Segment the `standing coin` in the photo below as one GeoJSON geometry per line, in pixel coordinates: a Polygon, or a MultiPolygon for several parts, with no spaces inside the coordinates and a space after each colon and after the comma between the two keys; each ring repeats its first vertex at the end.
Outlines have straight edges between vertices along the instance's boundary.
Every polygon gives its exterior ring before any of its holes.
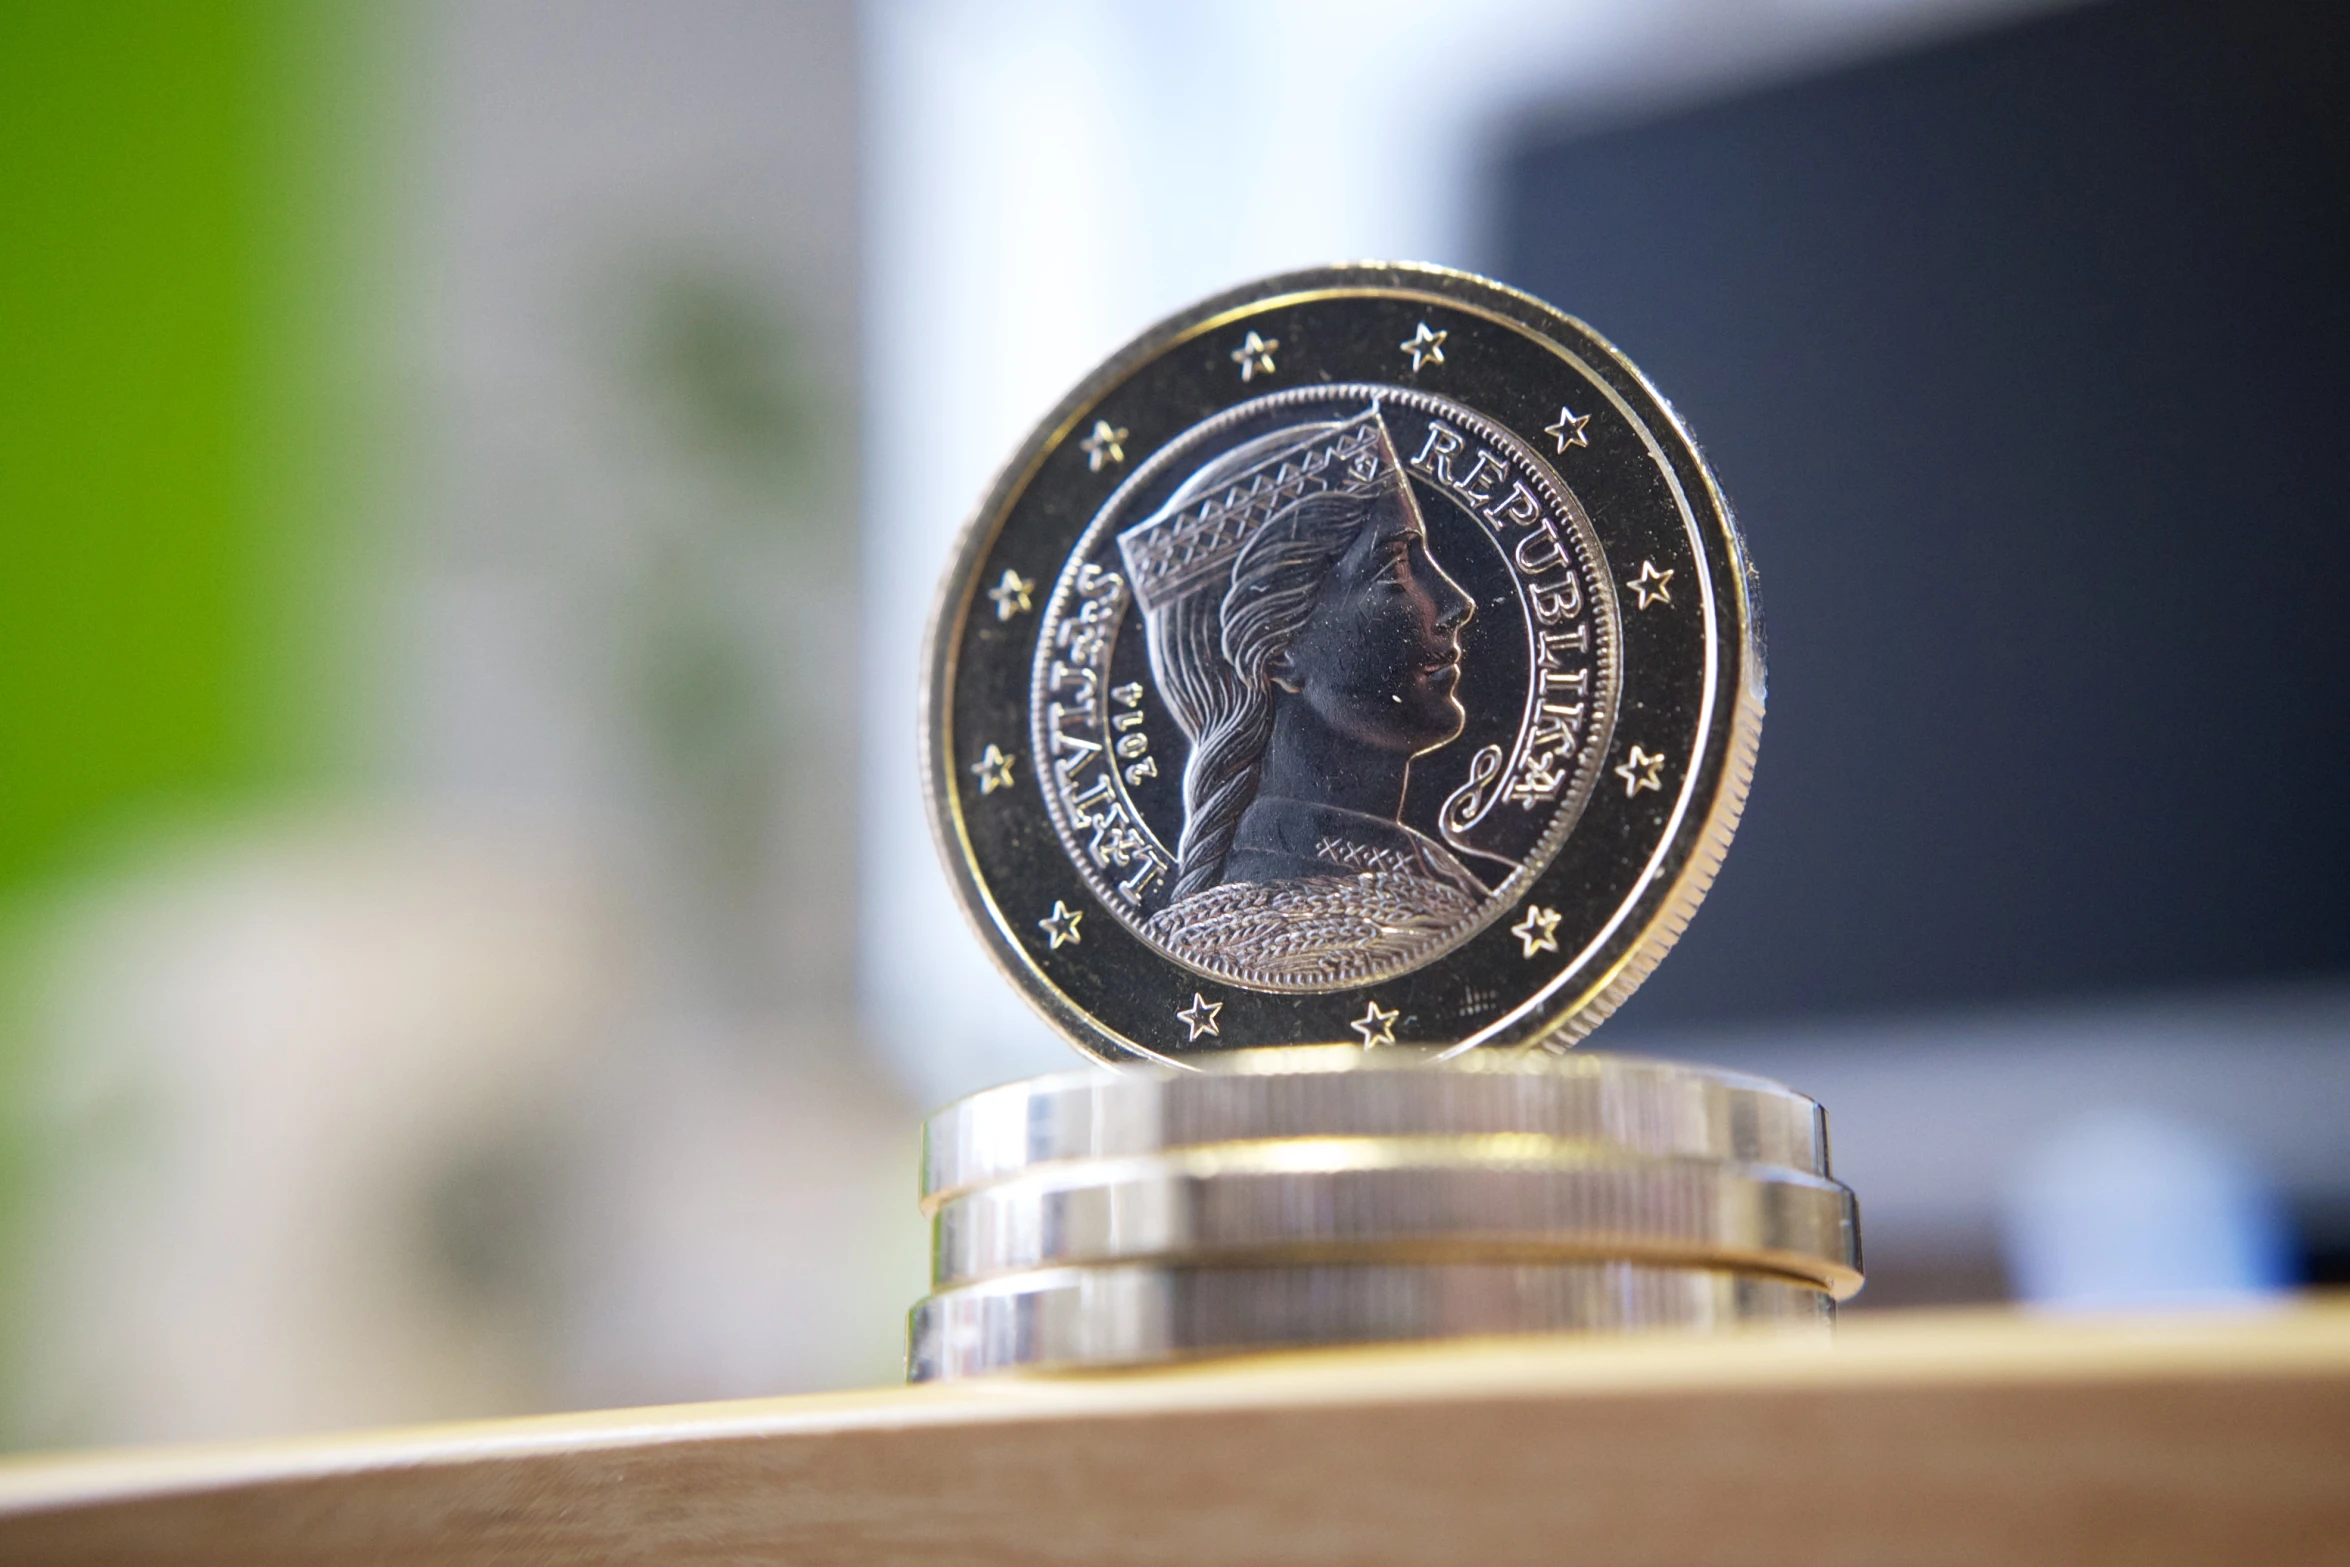
{"type": "Polygon", "coordinates": [[[1764,701],[1749,570],[1730,512],[1692,440],[1641,374],[1584,324],[1493,282],[1436,268],[1364,264],[1277,277],[1206,302],[1150,330],[1081,383],[1022,446],[964,533],[929,635],[925,767],[932,817],[960,895],[1000,966],[1065,1035],[1110,1061],[1286,1044],[1568,1046],[1618,1006],[1668,949],[1712,880],[1743,804],[1764,701]]]}

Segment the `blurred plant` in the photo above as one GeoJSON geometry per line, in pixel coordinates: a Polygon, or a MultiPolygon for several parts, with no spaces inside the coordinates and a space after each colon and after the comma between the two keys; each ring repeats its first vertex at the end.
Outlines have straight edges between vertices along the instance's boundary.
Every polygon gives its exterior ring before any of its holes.
{"type": "Polygon", "coordinates": [[[782,990],[845,1007],[846,934],[854,892],[850,775],[854,768],[854,688],[847,653],[854,631],[856,549],[843,463],[825,463],[823,453],[845,451],[848,432],[821,384],[816,357],[770,279],[705,257],[638,267],[614,291],[614,366],[628,420],[655,480],[636,490],[638,569],[619,589],[621,692],[657,789],[661,828],[676,855],[707,980],[740,1001],[771,1000],[782,990]]]}
{"type": "MultiPolygon", "coordinates": [[[[705,263],[655,269],[638,284],[627,367],[648,402],[666,420],[671,437],[753,488],[785,498],[808,482],[826,411],[805,368],[805,350],[786,315],[754,281],[705,263]]],[[[814,537],[806,511],[788,504],[764,513],[764,521],[814,537]]]]}

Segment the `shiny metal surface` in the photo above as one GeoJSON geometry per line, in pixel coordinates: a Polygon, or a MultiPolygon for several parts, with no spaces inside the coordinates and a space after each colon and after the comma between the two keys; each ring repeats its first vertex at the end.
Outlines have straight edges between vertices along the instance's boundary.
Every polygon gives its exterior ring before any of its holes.
{"type": "Polygon", "coordinates": [[[930,620],[922,726],[926,799],[952,884],[996,964],[1057,1031],[1116,1072],[1057,1076],[979,1093],[930,1118],[923,1175],[936,1289],[912,1314],[915,1381],[1032,1367],[1120,1367],[1244,1349],[1512,1334],[1826,1324],[1862,1280],[1854,1196],[1833,1179],[1821,1107],[1777,1084],[1670,1063],[1564,1055],[1662,959],[1712,882],[1744,806],[1765,699],[1750,566],[1730,511],[1700,453],[1655,388],[1588,326],[1497,283],[1441,268],[1363,263],[1270,278],[1207,301],[1147,331],[1080,384],[1016,452],[965,530],[930,620]]]}
{"type": "Polygon", "coordinates": [[[1469,1139],[1298,1138],[1184,1151],[1141,1159],[1070,1164],[968,1192],[942,1205],[934,1221],[933,1283],[948,1286],[1045,1267],[1134,1261],[1187,1262],[1386,1260],[1521,1262],[1606,1258],[1738,1268],[1793,1277],[1846,1297],[1861,1287],[1857,1216],[1851,1193],[1830,1179],[1766,1166],[1638,1156],[1531,1134],[1503,1133],[1469,1139]]]}
{"type": "Polygon", "coordinates": [[[960,900],[998,966],[1058,1031],[1103,1061],[1175,1061],[1264,1046],[1567,1047],[1616,1008],[1670,947],[1710,884],[1735,828],[1750,777],[1765,695],[1749,568],[1728,508],[1695,445],[1642,375],[1585,324],[1498,283],[1435,267],[1357,264],[1271,278],[1205,302],[1144,333],[1077,387],[1016,452],[963,534],[931,622],[923,731],[931,819],[960,900]]]}
{"type": "Polygon", "coordinates": [[[909,1381],[925,1382],[1024,1370],[1138,1367],[1218,1354],[1348,1344],[1421,1342],[1488,1336],[1572,1333],[1711,1332],[1742,1327],[1823,1332],[1833,1323],[1834,1304],[1826,1292],[1779,1279],[1712,1269],[1607,1261],[1545,1264],[1337,1264],[1254,1267],[1100,1267],[1027,1274],[933,1294],[910,1314],[909,1381]]]}
{"type": "Polygon", "coordinates": [[[1239,1052],[1199,1060],[1200,1070],[1145,1069],[1075,1072],[1009,1084],[967,1097],[934,1114],[925,1126],[924,1211],[969,1189],[1070,1160],[1128,1158],[1167,1151],[1290,1137],[1330,1138],[1537,1135],[1646,1155],[1777,1166],[1826,1178],[1830,1173],[1826,1118],[1815,1102],[1767,1080],[1683,1064],[1604,1054],[1478,1051],[1439,1061],[1434,1053],[1338,1046],[1239,1052]]]}

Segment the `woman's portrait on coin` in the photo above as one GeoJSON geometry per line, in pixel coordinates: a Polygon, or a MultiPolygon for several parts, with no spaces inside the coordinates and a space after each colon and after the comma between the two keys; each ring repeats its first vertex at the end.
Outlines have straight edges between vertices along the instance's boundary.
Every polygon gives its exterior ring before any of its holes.
{"type": "Polygon", "coordinates": [[[1570,503],[1544,493],[1526,453],[1472,438],[1476,417],[1400,388],[1335,388],[1234,410],[1170,443],[1154,467],[1110,498],[1062,575],[1039,642],[1035,710],[1045,782],[1073,860],[1108,884],[1113,909],[1156,948],[1209,976],[1265,990],[1338,988],[1405,971],[1477,926],[1500,888],[1540,850],[1602,715],[1610,626],[1592,613],[1595,551],[1575,534],[1570,503]],[[1550,749],[1543,752],[1538,602],[1575,637],[1553,636],[1550,749]]]}
{"type": "Polygon", "coordinates": [[[1460,632],[1475,606],[1431,554],[1422,517],[1376,407],[1344,424],[1302,424],[1261,437],[1201,467],[1158,515],[1119,539],[1144,615],[1156,687],[1190,742],[1172,901],[1148,921],[1148,933],[1201,967],[1271,980],[1356,978],[1413,956],[1473,913],[1487,890],[1450,850],[1399,820],[1412,760],[1459,737],[1460,632]]]}

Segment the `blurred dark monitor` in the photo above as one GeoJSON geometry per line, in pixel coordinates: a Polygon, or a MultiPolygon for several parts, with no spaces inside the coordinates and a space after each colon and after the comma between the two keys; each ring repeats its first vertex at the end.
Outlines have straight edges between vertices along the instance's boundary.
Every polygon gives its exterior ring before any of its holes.
{"type": "Polygon", "coordinates": [[[1700,917],[1614,1031],[2350,974],[2350,512],[2343,499],[2350,445],[2350,89],[2343,8],[2256,0],[2092,5],[1627,126],[1524,131],[1501,167],[1501,275],[1593,323],[1657,380],[1705,445],[1750,536],[1767,619],[1771,689],[1758,772],[1739,838],[1700,917]]]}

